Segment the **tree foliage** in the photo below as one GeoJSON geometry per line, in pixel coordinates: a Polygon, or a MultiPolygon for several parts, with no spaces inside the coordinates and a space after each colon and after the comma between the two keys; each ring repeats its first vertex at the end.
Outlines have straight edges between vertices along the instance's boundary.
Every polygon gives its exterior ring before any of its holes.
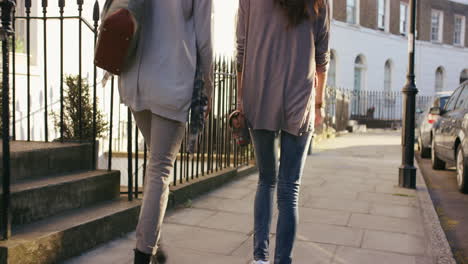
{"type": "MultiPolygon", "coordinates": [[[[65,90],[63,106],[64,105],[64,125],[63,129],[64,133],[63,139],[68,140],[76,140],[80,139],[80,96],[79,77],[75,75],[68,75],[65,79],[66,90],[65,90]]],[[[93,100],[90,94],[90,86],[87,78],[82,78],[81,83],[81,119],[82,121],[81,140],[93,140],[93,100]]],[[[102,137],[108,126],[102,113],[98,108],[96,115],[96,137],[102,137]]],[[[56,129],[60,131],[61,127],[60,116],[60,112],[53,112],[53,116],[56,129]]]]}

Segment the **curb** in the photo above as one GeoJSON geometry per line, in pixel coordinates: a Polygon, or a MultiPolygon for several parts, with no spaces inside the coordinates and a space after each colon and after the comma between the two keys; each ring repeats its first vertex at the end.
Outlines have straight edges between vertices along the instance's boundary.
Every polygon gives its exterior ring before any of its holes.
{"type": "Polygon", "coordinates": [[[455,260],[446,236],[441,226],[441,224],[428,190],[425,180],[421,173],[417,159],[416,160],[415,164],[417,168],[417,194],[418,200],[421,206],[421,212],[423,219],[425,232],[429,240],[428,250],[427,254],[432,257],[434,264],[456,264],[455,260]]]}
{"type": "Polygon", "coordinates": [[[216,173],[214,173],[208,176],[204,176],[186,183],[171,187],[169,197],[168,205],[168,209],[173,209],[203,194],[213,190],[225,184],[237,179],[244,177],[253,173],[257,171],[256,165],[248,165],[235,169],[233,168],[225,169],[216,173]]]}

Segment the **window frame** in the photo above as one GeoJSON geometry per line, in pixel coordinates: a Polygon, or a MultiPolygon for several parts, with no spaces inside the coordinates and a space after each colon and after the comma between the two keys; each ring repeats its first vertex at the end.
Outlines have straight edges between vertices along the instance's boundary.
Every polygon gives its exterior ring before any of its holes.
{"type": "Polygon", "coordinates": [[[463,47],[465,44],[465,34],[466,28],[465,30],[466,21],[466,17],[463,15],[455,14],[454,17],[453,39],[453,43],[454,45],[463,47]],[[456,24],[457,18],[459,18],[461,19],[460,26],[460,32],[459,38],[460,42],[457,43],[455,40],[456,36],[456,28],[457,22],[456,24]]]}
{"type": "Polygon", "coordinates": [[[404,2],[400,2],[400,21],[399,26],[400,34],[406,36],[408,33],[409,24],[408,26],[409,19],[409,7],[408,3],[404,2]],[[406,12],[405,17],[404,15],[404,20],[402,20],[402,7],[404,7],[406,12]],[[404,23],[404,26],[401,24],[404,23]],[[402,30],[403,28],[403,32],[402,30]]]}
{"type": "Polygon", "coordinates": [[[377,27],[382,30],[385,30],[386,26],[386,16],[387,18],[386,12],[387,8],[386,7],[387,0],[377,0],[377,27]],[[384,12],[381,12],[382,11],[384,12]]]}
{"type": "Polygon", "coordinates": [[[441,10],[436,9],[432,9],[431,11],[430,34],[430,38],[431,42],[440,43],[444,42],[443,41],[443,36],[444,16],[444,12],[441,10]],[[433,36],[433,27],[434,29],[433,16],[434,14],[438,14],[439,16],[437,32],[437,39],[434,39],[433,36]]]}
{"type": "Polygon", "coordinates": [[[329,69],[327,73],[327,85],[329,86],[336,87],[336,70],[337,64],[336,55],[334,51],[330,51],[330,56],[329,69]],[[332,82],[333,80],[333,84],[332,82]]]}
{"type": "Polygon", "coordinates": [[[387,92],[391,92],[392,90],[392,62],[389,60],[387,60],[384,65],[384,91],[387,92]]]}
{"type": "Polygon", "coordinates": [[[360,21],[359,19],[359,15],[360,1],[358,0],[346,0],[346,22],[349,24],[358,25],[360,21]],[[353,21],[351,21],[348,15],[348,8],[352,6],[349,5],[350,2],[354,3],[353,8],[353,21]]]}
{"type": "Polygon", "coordinates": [[[438,66],[440,67],[437,67],[435,73],[435,77],[434,88],[435,92],[440,92],[444,90],[445,78],[445,70],[442,66],[438,66]],[[438,78],[439,70],[440,68],[441,77],[441,82],[440,80],[441,87],[440,85],[440,90],[437,90],[438,86],[437,87],[438,82],[438,78]]]}

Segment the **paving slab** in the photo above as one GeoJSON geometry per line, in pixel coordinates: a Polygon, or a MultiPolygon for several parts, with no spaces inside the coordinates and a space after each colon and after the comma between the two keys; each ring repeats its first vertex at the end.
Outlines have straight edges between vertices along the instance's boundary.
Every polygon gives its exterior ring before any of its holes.
{"type": "Polygon", "coordinates": [[[333,262],[333,264],[416,264],[416,258],[413,256],[409,256],[401,254],[392,253],[374,250],[363,249],[361,248],[343,247],[339,247],[336,252],[333,262]]]}
{"type": "Polygon", "coordinates": [[[395,205],[383,204],[379,203],[377,204],[373,204],[371,205],[370,214],[375,215],[394,217],[403,218],[410,218],[416,220],[421,217],[419,211],[414,209],[414,207],[404,206],[395,205]]]}
{"type": "Polygon", "coordinates": [[[252,234],[253,230],[253,218],[249,215],[236,213],[222,212],[218,212],[211,216],[204,221],[202,221],[198,226],[204,227],[230,231],[239,232],[245,234],[252,234]]]}
{"type": "Polygon", "coordinates": [[[313,208],[323,209],[338,210],[349,212],[367,213],[370,211],[370,207],[371,203],[367,201],[349,200],[334,198],[311,197],[309,200],[304,203],[304,207],[313,208]]]}
{"type": "Polygon", "coordinates": [[[344,226],[348,223],[351,213],[343,211],[339,211],[322,209],[304,208],[300,208],[299,213],[299,221],[304,224],[311,223],[322,223],[334,225],[340,225],[344,226]]]}
{"type": "Polygon", "coordinates": [[[212,196],[215,197],[231,199],[241,199],[245,197],[251,193],[255,192],[255,190],[251,188],[248,188],[245,186],[240,187],[236,186],[229,186],[229,188],[225,188],[216,190],[211,193],[212,196]]]}
{"type": "Polygon", "coordinates": [[[195,208],[186,208],[183,210],[178,210],[174,212],[172,212],[166,215],[165,223],[166,222],[175,224],[190,225],[198,225],[217,213],[217,211],[203,209],[195,208]]]}
{"type": "Polygon", "coordinates": [[[359,228],[354,228],[321,224],[306,223],[306,224],[299,225],[297,239],[305,241],[331,244],[336,245],[343,245],[359,247],[361,243],[363,235],[363,230],[359,228]]]}
{"type": "Polygon", "coordinates": [[[417,222],[411,220],[385,216],[379,216],[367,214],[361,214],[355,213],[352,214],[348,225],[352,227],[369,229],[372,230],[378,230],[409,234],[424,236],[424,230],[421,222],[417,221],[417,222]]]}
{"type": "Polygon", "coordinates": [[[423,238],[416,236],[405,234],[396,233],[380,231],[366,230],[364,236],[362,248],[379,250],[400,253],[411,255],[419,255],[423,256],[426,248],[426,244],[423,238]]]}
{"type": "Polygon", "coordinates": [[[163,233],[164,239],[164,243],[171,246],[190,249],[203,252],[219,254],[224,255],[228,255],[240,246],[244,242],[247,237],[247,235],[241,233],[205,228],[180,225],[170,224],[169,223],[164,226],[165,233],[163,233]]]}
{"type": "Polygon", "coordinates": [[[413,203],[416,199],[417,198],[413,195],[412,197],[408,196],[400,196],[402,195],[397,193],[391,194],[376,193],[368,192],[361,192],[358,196],[358,200],[368,201],[373,202],[378,202],[383,204],[387,204],[402,205],[407,206],[413,203]]]}

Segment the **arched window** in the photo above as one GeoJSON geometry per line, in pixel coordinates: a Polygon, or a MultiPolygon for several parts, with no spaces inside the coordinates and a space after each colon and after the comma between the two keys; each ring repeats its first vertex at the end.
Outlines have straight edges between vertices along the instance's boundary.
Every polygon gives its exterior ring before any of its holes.
{"type": "Polygon", "coordinates": [[[384,69],[384,84],[383,82],[384,88],[384,105],[387,107],[394,107],[395,105],[396,99],[395,94],[392,90],[392,75],[393,65],[392,61],[389,59],[385,62],[384,69]]]}
{"type": "Polygon", "coordinates": [[[392,90],[392,64],[391,60],[387,60],[385,63],[384,72],[384,91],[389,92],[392,90]]]}
{"type": "Polygon", "coordinates": [[[354,71],[354,89],[353,93],[354,95],[351,101],[352,107],[352,115],[359,116],[365,114],[365,106],[363,102],[366,102],[366,98],[361,97],[364,95],[360,92],[365,89],[366,69],[367,68],[365,58],[363,55],[358,55],[355,60],[354,71]]]}
{"type": "Polygon", "coordinates": [[[327,80],[327,85],[332,87],[336,87],[336,52],[335,50],[331,50],[330,53],[330,57],[328,73],[327,80]]]}
{"type": "Polygon", "coordinates": [[[366,66],[365,59],[363,55],[360,55],[356,57],[355,61],[355,65],[354,72],[355,72],[354,77],[354,90],[360,90],[364,89],[365,79],[366,66]]]}
{"type": "Polygon", "coordinates": [[[440,66],[436,69],[435,76],[435,92],[439,92],[443,90],[444,88],[444,70],[442,66],[440,66]]]}
{"type": "Polygon", "coordinates": [[[460,77],[460,84],[468,80],[468,69],[465,69],[461,72],[460,77]]]}

